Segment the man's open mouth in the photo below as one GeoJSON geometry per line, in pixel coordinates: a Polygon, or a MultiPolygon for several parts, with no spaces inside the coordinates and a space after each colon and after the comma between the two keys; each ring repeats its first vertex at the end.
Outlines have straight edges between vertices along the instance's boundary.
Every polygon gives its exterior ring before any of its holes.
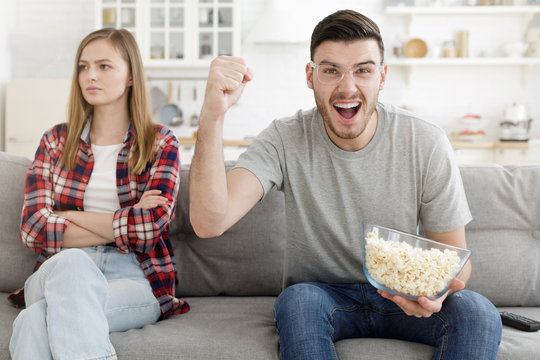
{"type": "Polygon", "coordinates": [[[337,103],[333,104],[333,105],[336,110],[342,117],[346,119],[350,119],[356,115],[360,108],[361,104],[361,103],[357,102],[355,103],[337,103]]]}

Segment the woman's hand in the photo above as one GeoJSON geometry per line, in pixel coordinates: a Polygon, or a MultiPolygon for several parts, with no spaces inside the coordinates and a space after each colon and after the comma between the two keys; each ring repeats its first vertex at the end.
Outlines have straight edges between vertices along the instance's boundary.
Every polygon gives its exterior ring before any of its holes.
{"type": "Polygon", "coordinates": [[[168,199],[164,196],[160,196],[161,190],[154,189],[156,190],[149,190],[144,192],[141,198],[132,208],[141,208],[146,210],[154,208],[158,206],[165,205],[168,203],[168,199]]]}
{"type": "Polygon", "coordinates": [[[450,289],[442,296],[434,300],[428,298],[423,296],[419,297],[417,301],[412,301],[400,296],[390,294],[384,291],[378,290],[378,293],[383,297],[394,302],[397,305],[409,316],[422,317],[429,318],[432,314],[437,313],[441,310],[443,301],[450,293],[450,291],[458,291],[465,288],[465,283],[455,277],[450,284],[450,289]]]}

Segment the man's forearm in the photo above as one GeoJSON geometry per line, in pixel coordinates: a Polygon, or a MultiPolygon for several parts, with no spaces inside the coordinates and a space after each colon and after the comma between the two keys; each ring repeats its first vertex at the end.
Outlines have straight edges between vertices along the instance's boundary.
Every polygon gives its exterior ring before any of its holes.
{"type": "Polygon", "coordinates": [[[222,133],[223,119],[205,121],[205,119],[201,119],[194,155],[190,169],[189,189],[190,199],[190,214],[193,225],[196,232],[204,237],[214,230],[219,230],[220,226],[220,220],[223,219],[227,211],[227,191],[226,172],[224,163],[222,133]]]}

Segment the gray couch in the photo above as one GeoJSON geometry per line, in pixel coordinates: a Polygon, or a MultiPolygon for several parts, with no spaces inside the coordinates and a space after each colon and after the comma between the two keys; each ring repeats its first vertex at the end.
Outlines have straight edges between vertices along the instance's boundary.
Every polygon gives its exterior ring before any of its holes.
{"type": "MultiPolygon", "coordinates": [[[[198,239],[188,221],[187,183],[189,168],[183,167],[177,214],[171,227],[179,273],[179,284],[177,295],[190,303],[192,311],[143,328],[110,335],[121,359],[236,359],[279,359],[278,339],[274,329],[273,304],[281,289],[284,230],[284,207],[282,193],[273,192],[243,219],[220,238],[198,239]]],[[[461,167],[461,171],[474,219],[467,227],[468,245],[472,249],[473,275],[468,287],[485,295],[502,310],[510,310],[540,320],[540,165],[505,167],[494,165],[461,167]]],[[[0,206],[3,210],[0,217],[0,359],[9,359],[8,346],[12,323],[19,311],[10,306],[6,298],[9,292],[21,286],[33,268],[35,255],[18,241],[18,227],[23,198],[25,172],[30,164],[28,159],[0,153],[0,206]]],[[[352,339],[338,342],[337,347],[341,359],[431,359],[433,349],[426,345],[386,339],[352,339]]],[[[540,359],[540,332],[526,333],[504,326],[498,360],[540,359]]]]}

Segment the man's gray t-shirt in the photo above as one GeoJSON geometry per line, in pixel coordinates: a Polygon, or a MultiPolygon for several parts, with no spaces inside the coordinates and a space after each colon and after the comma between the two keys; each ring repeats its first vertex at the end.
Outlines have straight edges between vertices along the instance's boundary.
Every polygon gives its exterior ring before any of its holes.
{"type": "Polygon", "coordinates": [[[375,135],[367,146],[356,152],[343,151],[332,142],[326,133],[322,118],[316,109],[301,111],[289,118],[273,121],[238,159],[236,166],[247,169],[260,180],[266,195],[273,186],[284,192],[287,234],[284,264],[284,286],[306,281],[333,283],[349,283],[366,282],[361,261],[362,220],[415,234],[420,221],[424,229],[434,232],[447,232],[465,225],[471,218],[458,167],[455,163],[451,147],[443,130],[399,108],[379,103],[377,107],[378,123],[375,135]]]}

